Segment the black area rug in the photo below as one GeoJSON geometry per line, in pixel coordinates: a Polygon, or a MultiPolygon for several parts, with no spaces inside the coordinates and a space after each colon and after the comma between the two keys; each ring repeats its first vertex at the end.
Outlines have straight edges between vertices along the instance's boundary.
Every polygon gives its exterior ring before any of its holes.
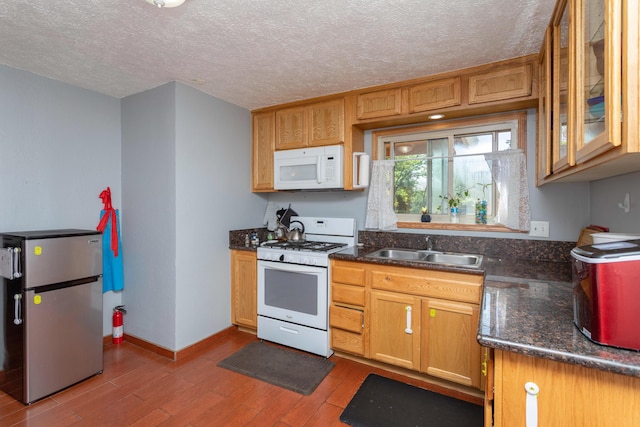
{"type": "Polygon", "coordinates": [[[322,357],[281,348],[261,342],[252,342],[217,364],[219,366],[305,395],[310,395],[336,364],[322,357]]]}
{"type": "Polygon", "coordinates": [[[353,398],[340,416],[341,421],[355,427],[468,427],[483,427],[483,407],[373,374],[369,374],[353,398]]]}

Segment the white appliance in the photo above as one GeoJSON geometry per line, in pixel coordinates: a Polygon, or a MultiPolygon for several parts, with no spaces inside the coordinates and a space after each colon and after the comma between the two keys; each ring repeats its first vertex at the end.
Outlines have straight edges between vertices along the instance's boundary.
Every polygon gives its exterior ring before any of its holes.
{"type": "Polygon", "coordinates": [[[274,151],[274,189],[281,190],[339,189],[344,187],[343,181],[344,169],[343,159],[344,149],[342,145],[335,145],[331,146],[274,151]]]}
{"type": "Polygon", "coordinates": [[[327,357],[333,353],[329,344],[328,318],[329,296],[329,254],[357,244],[357,239],[355,218],[292,217],[292,221],[300,221],[304,226],[306,238],[304,242],[272,241],[263,243],[257,250],[258,282],[258,321],[257,334],[258,338],[274,342],[327,357]]]}

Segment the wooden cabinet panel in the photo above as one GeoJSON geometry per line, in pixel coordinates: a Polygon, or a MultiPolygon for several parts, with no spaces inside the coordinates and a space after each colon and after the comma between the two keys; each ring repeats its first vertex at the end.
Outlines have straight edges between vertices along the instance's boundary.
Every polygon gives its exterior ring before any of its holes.
{"type": "Polygon", "coordinates": [[[307,120],[306,107],[296,107],[292,108],[281,109],[276,111],[276,131],[275,150],[298,148],[306,146],[308,141],[307,126],[307,120]]]}
{"type": "Polygon", "coordinates": [[[468,386],[479,388],[481,383],[481,355],[480,346],[476,340],[479,311],[479,305],[431,299],[423,299],[422,304],[422,338],[421,371],[433,376],[468,386]]]}
{"type": "Polygon", "coordinates": [[[402,99],[400,87],[393,89],[370,92],[358,95],[357,100],[357,110],[356,114],[358,119],[366,119],[390,116],[398,115],[402,113],[402,99]]]}
{"type": "Polygon", "coordinates": [[[537,398],[539,426],[623,427],[640,426],[640,392],[640,378],[615,374],[609,372],[532,357],[499,350],[495,350],[495,362],[494,427],[525,427],[526,395],[524,384],[530,381],[536,383],[540,390],[537,398]]]}
{"type": "Polygon", "coordinates": [[[365,342],[362,334],[350,332],[348,331],[335,328],[331,328],[331,347],[335,350],[347,352],[360,356],[364,356],[365,352],[365,342]]]}
{"type": "Polygon", "coordinates": [[[362,263],[338,261],[332,261],[331,267],[332,281],[341,283],[361,286],[365,286],[365,269],[362,263]]]}
{"type": "Polygon", "coordinates": [[[275,135],[275,112],[254,114],[253,118],[252,139],[252,189],[254,192],[261,191],[273,191],[274,183],[274,173],[273,158],[275,135]]]}
{"type": "Polygon", "coordinates": [[[512,98],[528,96],[532,95],[532,69],[530,64],[524,64],[487,73],[469,76],[469,104],[488,102],[512,98]]]}
{"type": "Polygon", "coordinates": [[[409,101],[409,113],[414,113],[461,105],[461,86],[460,77],[433,81],[409,87],[408,91],[409,101]]]}
{"type": "Polygon", "coordinates": [[[361,306],[365,306],[365,292],[364,288],[360,287],[338,284],[334,283],[332,286],[332,300],[335,302],[354,305],[361,306]]]}
{"type": "Polygon", "coordinates": [[[425,270],[397,267],[386,267],[382,269],[373,267],[371,274],[371,284],[372,288],[398,292],[409,293],[415,295],[447,299],[464,302],[479,303],[483,278],[482,275],[463,274],[431,270],[425,270]]]}
{"type": "Polygon", "coordinates": [[[409,369],[418,370],[420,362],[420,299],[411,296],[386,292],[372,291],[370,295],[371,303],[370,348],[370,354],[372,359],[409,369]]]}
{"type": "Polygon", "coordinates": [[[344,142],[344,99],[341,98],[333,100],[310,105],[310,134],[309,145],[314,146],[340,144],[344,142]]]}
{"type": "Polygon", "coordinates": [[[330,326],[352,332],[362,334],[363,329],[364,320],[363,322],[364,311],[333,304],[330,308],[330,326]]]}
{"type": "Polygon", "coordinates": [[[232,314],[232,323],[254,329],[257,328],[257,264],[256,253],[251,251],[231,250],[231,262],[232,314]]]}

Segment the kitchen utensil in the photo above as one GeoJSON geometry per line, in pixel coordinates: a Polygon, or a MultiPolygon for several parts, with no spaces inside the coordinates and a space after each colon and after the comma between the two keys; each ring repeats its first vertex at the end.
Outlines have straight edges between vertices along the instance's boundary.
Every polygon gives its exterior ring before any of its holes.
{"type": "Polygon", "coordinates": [[[287,209],[281,209],[276,212],[277,219],[279,222],[281,224],[288,228],[290,225],[290,220],[292,216],[296,216],[298,215],[292,208],[291,210],[291,205],[290,203],[287,209]]]}
{"type": "Polygon", "coordinates": [[[277,226],[275,230],[275,238],[278,240],[285,240],[287,239],[287,235],[288,229],[279,221],[278,220],[277,225],[277,226]]]}
{"type": "Polygon", "coordinates": [[[289,227],[289,231],[287,235],[287,240],[294,242],[304,242],[305,240],[304,232],[305,230],[303,223],[299,221],[291,221],[289,227]],[[301,229],[296,228],[292,228],[293,224],[300,224],[301,229]]]}

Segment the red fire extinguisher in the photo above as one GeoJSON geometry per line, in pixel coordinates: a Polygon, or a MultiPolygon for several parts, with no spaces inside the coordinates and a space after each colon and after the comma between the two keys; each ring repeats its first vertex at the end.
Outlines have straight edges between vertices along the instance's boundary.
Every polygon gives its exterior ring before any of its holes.
{"type": "Polygon", "coordinates": [[[114,306],[112,319],[113,327],[113,344],[121,344],[123,341],[123,315],[127,313],[124,305],[120,305],[115,307],[114,306]]]}

